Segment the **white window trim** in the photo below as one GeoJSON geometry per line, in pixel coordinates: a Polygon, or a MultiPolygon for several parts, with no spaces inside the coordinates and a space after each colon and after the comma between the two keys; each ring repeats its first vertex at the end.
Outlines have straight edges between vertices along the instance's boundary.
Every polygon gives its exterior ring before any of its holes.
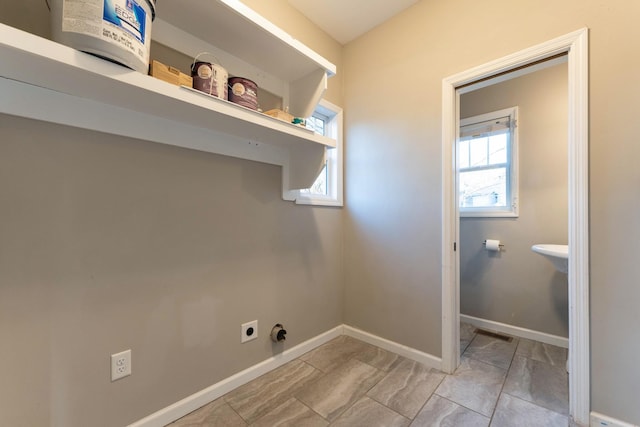
{"type": "MultiPolygon", "coordinates": [[[[506,218],[513,218],[519,216],[519,183],[518,126],[518,107],[516,106],[460,120],[460,127],[473,123],[477,123],[503,117],[510,116],[515,123],[512,134],[511,143],[511,163],[510,178],[512,195],[511,200],[512,204],[511,208],[497,209],[492,207],[478,208],[459,208],[460,217],[506,218]]],[[[459,204],[459,189],[456,183],[456,199],[459,204]]],[[[458,162],[456,162],[456,175],[458,178],[460,171],[458,162]]],[[[458,148],[458,142],[456,145],[456,152],[458,148]]],[[[458,135],[461,133],[458,129],[458,135]]]]}
{"type": "Polygon", "coordinates": [[[330,102],[322,99],[315,110],[330,120],[326,124],[327,136],[336,140],[336,148],[326,148],[327,169],[327,195],[309,193],[298,190],[291,190],[285,199],[294,200],[296,204],[301,205],[328,206],[343,206],[343,109],[330,102]]]}

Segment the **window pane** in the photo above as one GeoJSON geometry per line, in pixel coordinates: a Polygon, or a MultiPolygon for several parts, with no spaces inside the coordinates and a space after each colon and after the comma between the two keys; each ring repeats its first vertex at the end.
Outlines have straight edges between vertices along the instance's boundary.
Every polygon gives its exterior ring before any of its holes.
{"type": "Polygon", "coordinates": [[[460,192],[459,194],[460,198],[459,202],[461,208],[480,207],[506,207],[506,191],[506,168],[499,168],[477,171],[461,172],[459,175],[460,192]]]}
{"type": "Polygon", "coordinates": [[[478,166],[487,165],[488,143],[488,137],[482,137],[470,140],[470,167],[478,166]]]}
{"type": "Polygon", "coordinates": [[[489,138],[489,164],[502,164],[507,163],[507,132],[502,134],[494,135],[489,138]]]}
{"type": "Polygon", "coordinates": [[[466,141],[460,141],[459,144],[458,157],[459,167],[462,168],[468,168],[469,166],[469,140],[464,140],[466,141]]]}
{"type": "Polygon", "coordinates": [[[325,120],[322,118],[315,116],[313,116],[306,119],[306,128],[312,130],[321,135],[325,135],[325,120]]]}
{"type": "Polygon", "coordinates": [[[301,192],[308,193],[326,195],[328,194],[327,189],[328,175],[328,169],[326,163],[318,176],[315,181],[309,189],[300,190],[301,192]]]}

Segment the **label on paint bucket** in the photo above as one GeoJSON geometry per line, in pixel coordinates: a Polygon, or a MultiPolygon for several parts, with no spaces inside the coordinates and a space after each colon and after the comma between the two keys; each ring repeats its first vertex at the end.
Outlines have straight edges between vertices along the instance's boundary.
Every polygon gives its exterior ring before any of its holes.
{"type": "Polygon", "coordinates": [[[142,6],[133,0],[105,0],[104,3],[103,19],[117,27],[125,30],[132,34],[134,37],[144,44],[145,38],[146,13],[142,6]],[[111,7],[107,6],[111,3],[111,7]]]}
{"type": "Polygon", "coordinates": [[[246,92],[245,87],[242,83],[235,83],[232,87],[233,94],[237,96],[243,96],[245,93],[246,92]]]}
{"type": "Polygon", "coordinates": [[[199,78],[204,79],[210,79],[213,75],[213,71],[209,64],[203,64],[197,67],[197,74],[199,78]]]}
{"type": "Polygon", "coordinates": [[[77,33],[94,37],[127,50],[133,54],[144,63],[149,63],[149,53],[150,39],[147,31],[151,24],[151,18],[137,0],[63,0],[63,12],[62,31],[77,33]]]}
{"type": "Polygon", "coordinates": [[[228,90],[227,86],[228,78],[228,73],[224,68],[216,64],[205,62],[194,62],[192,65],[192,70],[191,75],[193,79],[193,88],[218,98],[221,99],[227,100],[228,96],[228,90]]]}
{"type": "Polygon", "coordinates": [[[251,109],[256,110],[258,106],[257,91],[257,86],[253,81],[240,77],[235,77],[228,79],[232,90],[229,94],[229,100],[235,103],[251,109]]]}

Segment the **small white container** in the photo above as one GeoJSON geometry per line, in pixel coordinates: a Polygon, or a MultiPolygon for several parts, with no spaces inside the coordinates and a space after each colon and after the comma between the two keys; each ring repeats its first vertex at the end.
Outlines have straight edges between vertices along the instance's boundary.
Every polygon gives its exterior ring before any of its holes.
{"type": "Polygon", "coordinates": [[[156,0],[49,0],[51,8],[52,36],[53,40],[79,50],[119,63],[144,74],[148,73],[152,22],[155,17],[155,10],[156,0]]]}

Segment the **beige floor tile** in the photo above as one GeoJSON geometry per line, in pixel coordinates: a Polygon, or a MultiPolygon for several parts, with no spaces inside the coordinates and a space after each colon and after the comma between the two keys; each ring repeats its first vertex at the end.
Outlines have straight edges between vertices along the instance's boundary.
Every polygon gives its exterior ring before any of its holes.
{"type": "Polygon", "coordinates": [[[300,359],[320,370],[326,373],[340,366],[358,354],[370,350],[373,346],[350,337],[343,335],[301,356],[300,359]]]}
{"type": "Polygon", "coordinates": [[[368,396],[410,419],[414,418],[420,409],[425,403],[444,378],[445,374],[427,367],[415,361],[404,359],[399,363],[373,388],[367,394],[368,396]]]}
{"type": "Polygon", "coordinates": [[[331,424],[331,427],[404,427],[409,425],[410,420],[375,401],[367,397],[363,397],[340,416],[336,421],[331,424]]]}
{"type": "Polygon", "coordinates": [[[463,355],[504,369],[508,369],[510,365],[516,350],[518,344],[518,340],[514,339],[510,342],[504,341],[500,339],[479,334],[477,334],[466,349],[463,355]]]}
{"type": "Polygon", "coordinates": [[[446,377],[437,389],[435,393],[452,401],[486,416],[491,416],[506,377],[507,371],[501,368],[478,361],[474,359],[464,357],[455,373],[446,377]]]}
{"type": "Polygon", "coordinates": [[[264,416],[258,419],[255,423],[251,424],[251,427],[326,427],[330,423],[324,419],[298,400],[294,398],[290,399],[264,416]]]}
{"type": "Polygon", "coordinates": [[[503,392],[522,399],[567,416],[569,412],[568,397],[568,375],[564,366],[555,366],[516,355],[504,386],[503,392]]]}
{"type": "Polygon", "coordinates": [[[225,403],[223,399],[219,399],[204,406],[180,419],[169,425],[169,427],[247,427],[246,423],[229,405],[225,403]]]}
{"type": "Polygon", "coordinates": [[[395,353],[390,352],[381,348],[372,345],[354,354],[354,357],[359,360],[377,368],[383,371],[387,372],[404,358],[395,353]]]}
{"type": "Polygon", "coordinates": [[[390,427],[410,425],[414,427],[486,427],[492,414],[491,427],[568,426],[568,377],[564,367],[565,349],[522,339],[507,346],[491,338],[474,335],[468,327],[465,332],[461,330],[461,347],[466,336],[473,339],[454,374],[447,375],[395,354],[347,336],[342,336],[271,372],[266,374],[171,424],[170,427],[324,427],[328,425],[342,427],[390,427]],[[499,366],[509,366],[508,370],[499,366]]]}
{"type": "Polygon", "coordinates": [[[460,349],[462,355],[475,336],[475,326],[464,322],[460,322],[460,349]]]}
{"type": "Polygon", "coordinates": [[[568,427],[569,423],[568,417],[554,412],[505,393],[503,393],[498,403],[492,420],[491,427],[538,427],[542,426],[547,427],[568,427]]]}
{"type": "Polygon", "coordinates": [[[298,399],[327,420],[332,421],[359,399],[386,374],[383,372],[356,359],[351,359],[338,368],[318,380],[311,386],[295,395],[298,399]]]}
{"type": "Polygon", "coordinates": [[[522,356],[527,358],[557,366],[566,366],[567,356],[567,349],[560,347],[527,339],[520,338],[516,353],[516,355],[522,356]]]}
{"type": "Polygon", "coordinates": [[[314,382],[322,376],[321,372],[300,360],[294,360],[260,377],[253,381],[242,386],[226,395],[224,399],[244,420],[250,423],[255,421],[288,400],[295,393],[307,385],[314,382]]]}
{"type": "Polygon", "coordinates": [[[480,414],[439,396],[433,395],[415,418],[410,427],[488,427],[491,419],[480,414]]]}

